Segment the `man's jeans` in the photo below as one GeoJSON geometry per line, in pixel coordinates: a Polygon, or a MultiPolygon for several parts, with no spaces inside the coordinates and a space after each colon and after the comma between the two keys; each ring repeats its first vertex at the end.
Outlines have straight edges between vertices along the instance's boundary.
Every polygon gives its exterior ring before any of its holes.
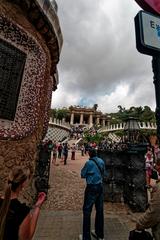
{"type": "Polygon", "coordinates": [[[83,212],[83,240],[91,240],[90,230],[91,224],[91,214],[93,205],[95,204],[96,211],[95,224],[95,232],[99,238],[104,238],[104,222],[103,203],[103,188],[102,184],[92,185],[94,184],[90,184],[86,186],[84,199],[83,212]]]}

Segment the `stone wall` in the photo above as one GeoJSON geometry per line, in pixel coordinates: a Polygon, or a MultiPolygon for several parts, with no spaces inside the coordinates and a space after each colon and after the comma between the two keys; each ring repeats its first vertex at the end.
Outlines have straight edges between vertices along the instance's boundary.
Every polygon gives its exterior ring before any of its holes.
{"type": "MultiPolygon", "coordinates": [[[[34,174],[35,164],[37,158],[37,146],[45,135],[47,127],[52,90],[53,80],[50,76],[50,69],[51,65],[50,54],[45,42],[41,36],[27,19],[21,9],[16,5],[3,0],[1,0],[0,9],[0,39],[6,41],[25,53],[27,56],[18,102],[14,121],[6,121],[1,118],[0,123],[0,190],[2,190],[9,171],[11,169],[15,166],[29,167],[34,174]]],[[[27,196],[23,196],[30,202],[35,193],[34,187],[32,187],[33,180],[32,178],[27,196]]]]}

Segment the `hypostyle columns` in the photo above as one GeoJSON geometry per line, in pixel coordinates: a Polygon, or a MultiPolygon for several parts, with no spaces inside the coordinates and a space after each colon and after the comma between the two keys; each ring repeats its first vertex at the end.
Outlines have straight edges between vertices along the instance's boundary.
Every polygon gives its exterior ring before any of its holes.
{"type": "Polygon", "coordinates": [[[84,113],[80,113],[80,125],[84,124],[83,123],[83,119],[84,113]]]}
{"type": "Polygon", "coordinates": [[[76,110],[72,110],[71,112],[70,119],[70,124],[73,125],[74,125],[76,119],[76,123],[83,126],[84,122],[85,119],[85,123],[89,125],[91,127],[92,127],[94,123],[98,125],[100,125],[100,124],[104,126],[106,126],[106,117],[102,116],[98,112],[98,114],[93,111],[89,110],[91,111],[80,109],[79,108],[79,112],[76,108],[76,110]]]}
{"type": "Polygon", "coordinates": [[[98,116],[96,119],[96,123],[98,126],[100,122],[100,118],[98,116]]]}
{"type": "Polygon", "coordinates": [[[70,124],[74,124],[74,112],[72,112],[71,115],[70,124]]]}
{"type": "Polygon", "coordinates": [[[105,119],[103,117],[102,122],[103,128],[105,125],[105,119]]]}
{"type": "Polygon", "coordinates": [[[94,114],[90,113],[89,120],[89,126],[92,127],[93,125],[93,115],[94,114]]]}

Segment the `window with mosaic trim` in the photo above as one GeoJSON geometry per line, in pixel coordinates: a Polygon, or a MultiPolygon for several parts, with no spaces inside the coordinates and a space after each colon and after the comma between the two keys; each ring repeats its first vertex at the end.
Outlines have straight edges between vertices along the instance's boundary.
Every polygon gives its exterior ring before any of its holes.
{"type": "Polygon", "coordinates": [[[13,121],[15,116],[18,99],[19,95],[22,78],[26,59],[26,54],[7,42],[0,39],[0,118],[2,119],[11,120],[13,121]]]}

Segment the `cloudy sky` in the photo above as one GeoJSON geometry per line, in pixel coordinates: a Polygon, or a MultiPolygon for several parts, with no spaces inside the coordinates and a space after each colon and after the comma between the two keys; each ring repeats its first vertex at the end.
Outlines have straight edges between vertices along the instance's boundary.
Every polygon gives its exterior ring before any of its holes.
{"type": "Polygon", "coordinates": [[[56,0],[58,5],[58,13],[64,40],[60,61],[58,65],[59,77],[59,82],[58,89],[53,94],[51,107],[56,108],[67,107],[71,105],[92,106],[96,103],[98,104],[98,109],[105,113],[116,112],[118,111],[117,105],[127,108],[134,106],[143,106],[148,105],[155,111],[155,93],[153,81],[153,76],[151,64],[152,57],[145,55],[139,53],[136,48],[135,35],[134,18],[140,9],[134,0],[56,0]]]}

